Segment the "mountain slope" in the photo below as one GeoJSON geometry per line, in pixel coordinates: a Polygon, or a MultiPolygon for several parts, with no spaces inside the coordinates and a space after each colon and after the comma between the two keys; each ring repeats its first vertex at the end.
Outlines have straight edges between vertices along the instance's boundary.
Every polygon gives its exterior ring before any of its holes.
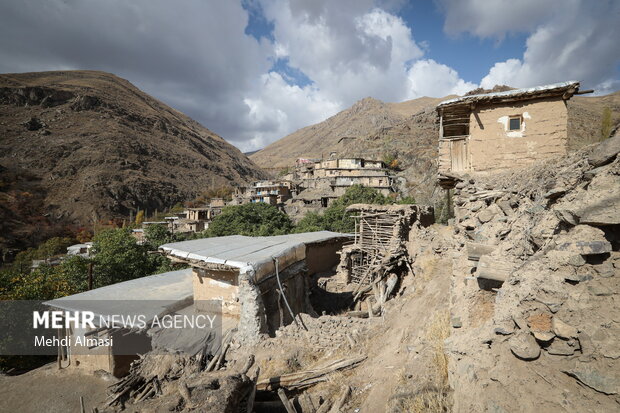
{"type": "MultiPolygon", "coordinates": [[[[448,96],[441,98],[421,98],[399,103],[385,103],[372,98],[362,99],[349,108],[320,123],[301,129],[249,156],[257,164],[274,172],[293,164],[296,158],[319,158],[329,156],[330,152],[337,152],[338,156],[357,156],[380,159],[386,154],[397,155],[403,170],[398,175],[406,179],[408,184],[401,186],[401,190],[412,195],[422,202],[429,202],[436,192],[435,185],[438,129],[435,107],[438,103],[455,96],[448,96]]],[[[569,133],[572,150],[600,139],[601,120],[604,107],[609,107],[612,112],[612,124],[617,125],[620,120],[620,91],[606,96],[594,97],[575,97],[569,101],[569,133]]]]}
{"type": "Polygon", "coordinates": [[[385,103],[370,96],[355,103],[352,107],[337,114],[320,123],[303,128],[275,142],[250,156],[256,163],[266,168],[283,168],[291,165],[297,157],[314,158],[328,157],[331,151],[336,151],[339,155],[354,142],[369,135],[394,127],[406,121],[408,117],[426,107],[440,101],[441,99],[425,98],[399,103],[385,103]]]}
{"type": "Polygon", "coordinates": [[[64,219],[84,225],[98,219],[126,216],[138,209],[161,210],[214,187],[247,181],[265,176],[264,172],[232,145],[190,118],[146,94],[127,81],[108,73],[93,71],[62,71],[0,75],[0,164],[3,176],[27,173],[43,194],[43,205],[52,219],[64,219]]]}

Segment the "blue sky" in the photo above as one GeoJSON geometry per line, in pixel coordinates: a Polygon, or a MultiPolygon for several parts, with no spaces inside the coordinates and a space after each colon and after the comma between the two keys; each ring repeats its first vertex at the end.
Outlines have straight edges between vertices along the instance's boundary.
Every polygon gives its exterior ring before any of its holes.
{"type": "MultiPolygon", "coordinates": [[[[438,4],[432,1],[414,1],[404,3],[397,13],[412,30],[416,40],[425,46],[426,56],[456,69],[464,80],[470,82],[479,82],[487,73],[489,68],[496,62],[521,57],[525,51],[526,33],[511,33],[502,39],[478,38],[469,34],[463,34],[451,36],[443,32],[444,16],[438,4]]],[[[244,7],[248,12],[250,18],[244,32],[258,39],[265,38],[272,42],[275,40],[273,34],[274,24],[265,17],[260,5],[254,5],[244,2],[244,7]]],[[[303,87],[313,82],[302,71],[296,68],[291,68],[287,59],[277,59],[271,69],[286,77],[290,82],[303,87]]]]}
{"type": "Polygon", "coordinates": [[[244,151],[259,149],[303,127],[315,124],[369,96],[388,102],[397,102],[427,96],[461,95],[478,87],[490,88],[498,84],[525,87],[579,79],[583,87],[604,94],[620,89],[620,1],[612,0],[304,0],[22,0],[0,1],[0,73],[54,70],[89,69],[114,73],[178,110],[184,112],[244,151]]]}

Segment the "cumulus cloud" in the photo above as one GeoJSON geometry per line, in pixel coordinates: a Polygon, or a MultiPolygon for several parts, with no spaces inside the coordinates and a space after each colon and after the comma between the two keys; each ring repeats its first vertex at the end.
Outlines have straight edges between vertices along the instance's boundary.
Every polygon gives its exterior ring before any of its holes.
{"type": "Polygon", "coordinates": [[[409,61],[419,58],[423,53],[414,40],[410,29],[400,17],[373,6],[373,1],[328,1],[322,0],[308,1],[266,0],[262,2],[266,17],[274,22],[274,35],[280,52],[285,51],[290,65],[303,71],[315,84],[325,98],[343,108],[368,95],[385,100],[398,100],[404,97],[402,87],[407,81],[406,66],[409,61]]]}
{"type": "Polygon", "coordinates": [[[463,81],[455,70],[443,64],[438,63],[431,59],[424,59],[414,63],[408,72],[409,90],[409,94],[408,98],[412,99],[424,96],[445,96],[453,94],[462,95],[478,86],[474,83],[463,81]]]}
{"type": "Polygon", "coordinates": [[[249,109],[248,120],[254,135],[248,143],[250,147],[261,148],[272,142],[275,136],[282,137],[300,127],[319,122],[340,110],[340,106],[326,99],[316,87],[310,85],[301,87],[287,83],[279,73],[271,72],[261,77],[262,84],[260,96],[254,98],[248,97],[243,100],[249,109]]]}
{"type": "MultiPolygon", "coordinates": [[[[410,27],[398,14],[404,0],[185,0],[181,2],[166,0],[23,0],[19,2],[0,2],[0,72],[82,69],[105,70],[126,78],[148,93],[189,115],[244,150],[258,149],[300,128],[323,120],[366,96],[393,102],[424,96],[462,94],[478,85],[463,80],[455,69],[428,57],[429,42],[415,40],[415,27],[410,27]],[[250,19],[259,20],[258,28],[252,26],[250,19]]],[[[438,0],[446,17],[444,30],[451,35],[462,34],[500,40],[512,33],[528,33],[525,54],[494,64],[480,83],[487,88],[499,83],[522,87],[573,78],[584,81],[584,86],[610,90],[619,86],[617,79],[620,28],[617,24],[620,3],[611,1],[559,0],[540,1],[438,0]]]]}
{"type": "Polygon", "coordinates": [[[510,32],[525,32],[529,34],[523,56],[496,63],[481,81],[481,86],[488,88],[500,83],[518,87],[525,87],[567,80],[582,80],[585,87],[595,87],[598,93],[607,93],[617,89],[620,84],[617,78],[620,61],[620,26],[618,22],[620,15],[620,3],[616,1],[558,0],[545,1],[531,0],[518,1],[442,0],[441,4],[446,14],[445,31],[452,34],[466,32],[477,36],[502,38],[510,32]]]}

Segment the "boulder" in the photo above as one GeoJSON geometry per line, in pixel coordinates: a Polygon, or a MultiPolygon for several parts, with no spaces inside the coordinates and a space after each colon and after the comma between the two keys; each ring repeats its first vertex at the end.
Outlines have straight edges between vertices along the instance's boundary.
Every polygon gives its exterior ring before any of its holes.
{"type": "Polygon", "coordinates": [[[564,210],[555,209],[554,212],[557,218],[561,221],[569,224],[574,226],[579,224],[579,217],[573,212],[569,210],[563,209],[564,210]]]}
{"type": "Polygon", "coordinates": [[[528,361],[537,359],[539,357],[541,350],[533,335],[526,331],[522,331],[509,339],[510,350],[517,358],[528,361]]]}
{"type": "Polygon", "coordinates": [[[552,321],[552,327],[553,331],[557,336],[565,339],[576,338],[578,335],[578,330],[574,327],[571,326],[563,321],[557,317],[554,317],[552,321]]]}
{"type": "Polygon", "coordinates": [[[552,355],[569,356],[580,350],[580,344],[578,340],[574,339],[569,339],[567,340],[556,338],[546,349],[548,353],[552,355]]]}
{"type": "Polygon", "coordinates": [[[485,223],[491,221],[495,215],[495,213],[489,208],[487,208],[478,213],[477,218],[481,221],[479,222],[485,223]]]}
{"type": "Polygon", "coordinates": [[[507,280],[513,272],[515,267],[514,263],[508,260],[504,257],[494,257],[490,255],[482,255],[479,260],[477,270],[477,277],[479,278],[502,282],[507,280]]]}
{"type": "Polygon", "coordinates": [[[605,140],[594,148],[592,150],[588,156],[588,161],[590,165],[597,167],[604,165],[613,161],[617,155],[620,151],[620,134],[617,133],[615,136],[605,140]]]}
{"type": "Polygon", "coordinates": [[[612,249],[610,242],[606,239],[603,231],[597,228],[592,227],[588,225],[578,225],[571,229],[568,233],[558,237],[558,240],[556,250],[561,251],[572,252],[583,255],[593,255],[609,253],[612,249]]]}
{"type": "Polygon", "coordinates": [[[501,200],[496,202],[497,206],[501,209],[504,214],[508,216],[513,214],[513,210],[511,205],[509,201],[505,200],[501,200]]]}
{"type": "Polygon", "coordinates": [[[618,394],[620,391],[620,381],[619,372],[606,366],[603,362],[592,362],[586,363],[575,360],[573,367],[563,370],[563,372],[576,379],[584,385],[601,393],[609,395],[618,394]]]}
{"type": "Polygon", "coordinates": [[[547,192],[543,195],[543,197],[550,200],[554,200],[562,196],[567,192],[567,188],[561,187],[556,187],[547,192]]]}
{"type": "Polygon", "coordinates": [[[620,224],[620,208],[618,208],[618,203],[620,199],[620,188],[618,175],[611,173],[600,173],[594,177],[589,185],[587,190],[580,194],[572,203],[571,209],[579,218],[579,223],[593,225],[597,226],[602,225],[615,225],[620,224]]]}

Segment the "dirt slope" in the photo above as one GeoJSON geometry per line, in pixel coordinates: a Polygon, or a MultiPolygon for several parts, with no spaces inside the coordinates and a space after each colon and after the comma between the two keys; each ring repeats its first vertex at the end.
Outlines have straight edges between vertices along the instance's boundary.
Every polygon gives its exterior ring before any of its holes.
{"type": "Polygon", "coordinates": [[[9,173],[28,174],[44,196],[44,207],[53,219],[65,218],[83,223],[91,221],[95,215],[98,219],[125,216],[138,209],[161,210],[215,186],[244,182],[265,176],[259,168],[237,149],[220,137],[193,120],[141,91],[129,82],[108,73],[93,71],[62,71],[0,75],[0,163],[4,182],[9,173]]]}

